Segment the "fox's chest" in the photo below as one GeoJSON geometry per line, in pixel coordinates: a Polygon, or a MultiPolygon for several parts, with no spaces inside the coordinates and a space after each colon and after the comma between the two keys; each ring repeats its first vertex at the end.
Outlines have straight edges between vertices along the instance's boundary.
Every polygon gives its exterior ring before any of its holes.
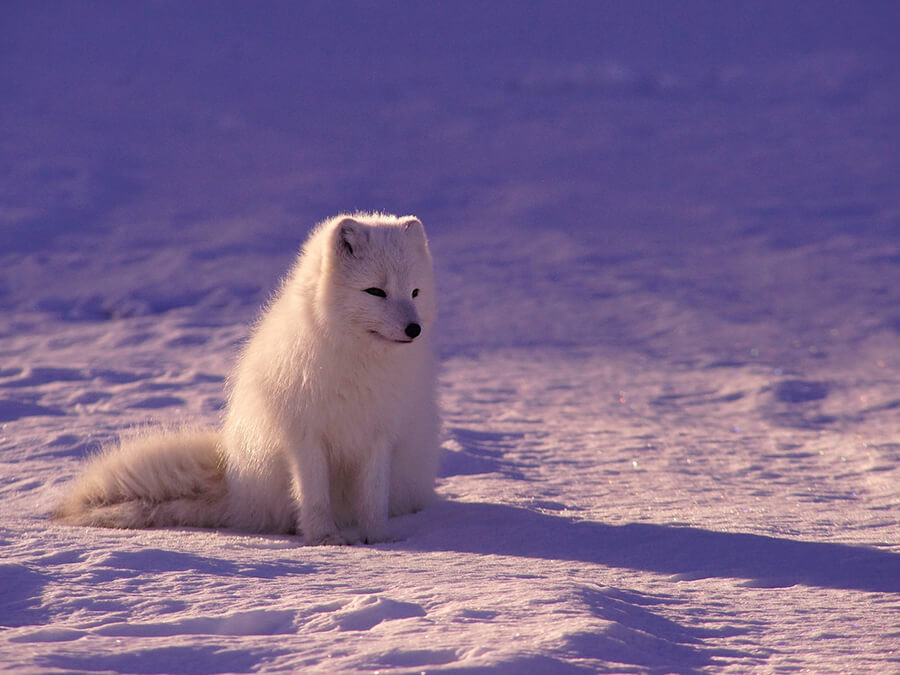
{"type": "Polygon", "coordinates": [[[415,386],[414,369],[370,369],[353,372],[331,373],[329,380],[317,388],[311,405],[304,405],[307,428],[315,430],[327,444],[337,449],[367,447],[377,441],[389,440],[398,436],[402,429],[415,399],[415,386]]]}

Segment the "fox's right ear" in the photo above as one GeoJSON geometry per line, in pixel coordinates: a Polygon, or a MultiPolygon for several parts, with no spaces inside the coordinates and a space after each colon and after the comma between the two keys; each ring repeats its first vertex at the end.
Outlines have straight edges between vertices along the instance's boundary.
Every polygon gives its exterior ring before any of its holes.
{"type": "Polygon", "coordinates": [[[354,258],[360,257],[368,241],[368,231],[362,224],[349,217],[345,217],[335,226],[335,243],[338,255],[354,258]]]}

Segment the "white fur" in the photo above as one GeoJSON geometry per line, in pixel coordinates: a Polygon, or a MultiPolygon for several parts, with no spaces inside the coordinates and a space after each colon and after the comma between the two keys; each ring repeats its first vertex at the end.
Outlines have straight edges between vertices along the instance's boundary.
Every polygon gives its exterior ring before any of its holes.
{"type": "Polygon", "coordinates": [[[422,225],[416,218],[360,213],[326,220],[313,231],[276,297],[264,311],[232,374],[225,424],[220,437],[210,432],[153,435],[125,443],[91,463],[54,516],[69,523],[118,527],[173,525],[221,526],[259,532],[301,532],[308,543],[346,543],[359,538],[368,543],[386,538],[388,517],[420,509],[433,498],[438,459],[438,417],[431,336],[435,319],[435,294],[431,259],[422,225]],[[421,334],[411,338],[405,331],[412,323],[421,326],[421,334]],[[383,289],[386,298],[366,292],[369,288],[383,289]]]}

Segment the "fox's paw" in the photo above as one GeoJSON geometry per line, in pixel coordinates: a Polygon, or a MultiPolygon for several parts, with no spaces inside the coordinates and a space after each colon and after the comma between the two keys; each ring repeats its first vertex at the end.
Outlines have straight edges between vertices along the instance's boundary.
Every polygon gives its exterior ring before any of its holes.
{"type": "Polygon", "coordinates": [[[299,526],[306,545],[347,545],[351,543],[337,527],[331,514],[326,507],[311,505],[306,508],[305,512],[301,514],[299,526]]]}
{"type": "Polygon", "coordinates": [[[343,546],[351,544],[352,542],[339,532],[335,531],[312,536],[304,536],[304,542],[308,545],[335,546],[343,546]]]}
{"type": "Polygon", "coordinates": [[[391,536],[386,527],[382,526],[377,526],[375,527],[365,528],[361,530],[357,539],[360,543],[368,545],[379,543],[386,543],[396,541],[398,540],[391,536]]]}
{"type": "Polygon", "coordinates": [[[379,543],[392,543],[402,541],[401,538],[388,535],[381,535],[377,536],[369,535],[360,538],[360,543],[367,545],[371,545],[379,543]]]}

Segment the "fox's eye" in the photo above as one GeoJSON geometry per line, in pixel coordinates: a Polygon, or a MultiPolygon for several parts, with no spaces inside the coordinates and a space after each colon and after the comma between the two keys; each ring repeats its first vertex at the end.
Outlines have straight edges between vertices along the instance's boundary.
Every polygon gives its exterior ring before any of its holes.
{"type": "Polygon", "coordinates": [[[419,289],[417,288],[415,289],[413,289],[412,294],[411,294],[413,298],[415,298],[417,297],[419,293],[419,289]]]}
{"type": "Polygon", "coordinates": [[[386,298],[387,296],[386,292],[382,289],[375,287],[371,287],[363,290],[365,292],[371,295],[379,297],[386,298]]]}

